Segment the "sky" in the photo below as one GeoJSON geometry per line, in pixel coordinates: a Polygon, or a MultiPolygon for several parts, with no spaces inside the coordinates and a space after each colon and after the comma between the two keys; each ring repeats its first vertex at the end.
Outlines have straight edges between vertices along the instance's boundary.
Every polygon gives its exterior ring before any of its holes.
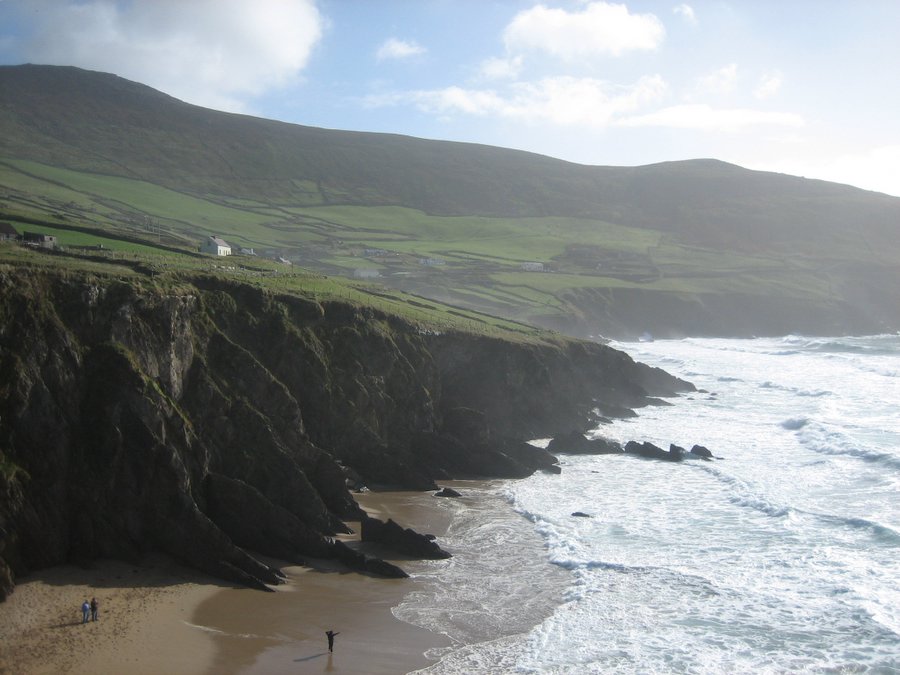
{"type": "Polygon", "coordinates": [[[201,106],[318,127],[391,133],[520,149],[582,164],[628,166],[697,158],[715,158],[750,168],[834,181],[900,197],[900,0],[697,0],[693,1],[497,0],[0,0],[0,64],[34,63],[77,66],[117,74],[201,106]]]}

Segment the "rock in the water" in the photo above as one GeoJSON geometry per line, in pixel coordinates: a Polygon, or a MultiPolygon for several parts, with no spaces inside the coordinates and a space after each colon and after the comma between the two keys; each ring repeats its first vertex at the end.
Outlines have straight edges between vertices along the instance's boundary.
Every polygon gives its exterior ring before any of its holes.
{"type": "Polygon", "coordinates": [[[666,461],[681,461],[682,457],[681,453],[677,452],[666,451],[651,443],[647,442],[639,443],[635,441],[629,441],[625,447],[625,452],[631,454],[635,454],[645,458],[658,459],[666,461]]]}
{"type": "Polygon", "coordinates": [[[690,454],[698,456],[707,459],[711,459],[714,457],[710,450],[703,446],[695,444],[691,449],[690,454]]]}
{"type": "Polygon", "coordinates": [[[563,454],[617,454],[622,452],[622,447],[616,442],[604,438],[588,439],[580,431],[572,431],[553,438],[548,445],[548,451],[563,454]]]}
{"type": "Polygon", "coordinates": [[[436,492],[434,496],[441,497],[447,497],[456,498],[461,497],[461,494],[457,491],[449,487],[445,487],[437,492],[436,492]]]}

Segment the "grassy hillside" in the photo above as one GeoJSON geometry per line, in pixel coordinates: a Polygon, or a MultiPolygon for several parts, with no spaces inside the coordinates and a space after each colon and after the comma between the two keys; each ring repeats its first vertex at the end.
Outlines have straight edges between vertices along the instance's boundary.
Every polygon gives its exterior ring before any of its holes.
{"type": "Polygon", "coordinates": [[[658,333],[864,332],[899,328],[900,294],[894,282],[900,271],[900,199],[824,182],[753,171],[707,159],[632,168],[582,166],[523,152],[386,135],[316,129],[202,109],[115,76],[59,67],[0,67],[0,217],[28,230],[28,218],[70,227],[59,235],[63,244],[77,245],[86,230],[100,230],[128,240],[193,252],[209,233],[268,258],[283,256],[308,269],[331,275],[379,274],[379,283],[466,307],[575,332],[633,336],[648,329],[658,333]],[[523,263],[543,263],[545,272],[523,270],[523,263]],[[733,312],[736,325],[722,319],[733,312]]]}

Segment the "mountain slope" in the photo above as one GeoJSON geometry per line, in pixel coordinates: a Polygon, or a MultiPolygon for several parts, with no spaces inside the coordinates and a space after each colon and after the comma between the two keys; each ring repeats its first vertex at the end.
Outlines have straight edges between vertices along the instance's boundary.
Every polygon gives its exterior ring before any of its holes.
{"type": "Polygon", "coordinates": [[[386,283],[462,305],[572,331],[625,335],[643,332],[737,334],[792,331],[849,332],[896,329],[900,295],[891,282],[900,270],[900,199],[831,183],[749,170],[710,159],[629,168],[582,166],[533,154],[479,145],[432,141],[393,135],[318,129],[199,108],[115,76],[65,67],[0,66],[0,163],[0,181],[11,195],[10,213],[25,203],[28,212],[59,213],[114,228],[121,221],[148,218],[175,241],[193,242],[213,232],[328,273],[350,274],[358,267],[377,269],[386,283]],[[522,276],[521,264],[537,260],[558,274],[522,276]],[[423,256],[447,263],[442,269],[421,270],[423,256]],[[732,308],[739,325],[722,320],[722,311],[732,308]],[[365,259],[365,249],[384,249],[380,259],[365,259]],[[675,308],[660,322],[657,306],[675,308]]]}

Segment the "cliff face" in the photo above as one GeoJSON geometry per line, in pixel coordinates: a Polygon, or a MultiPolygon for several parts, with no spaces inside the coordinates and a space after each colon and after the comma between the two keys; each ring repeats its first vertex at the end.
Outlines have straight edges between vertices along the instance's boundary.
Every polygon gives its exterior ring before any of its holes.
{"type": "Polygon", "coordinates": [[[278,572],[255,560],[248,549],[292,561],[304,556],[347,557],[329,536],[346,529],[341,521],[361,514],[346,485],[353,483],[420,489],[433,487],[435,479],[453,476],[521,476],[554,463],[552,456],[521,441],[584,425],[593,412],[642,405],[649,395],[668,395],[691,386],[604,346],[570,341],[519,343],[460,334],[429,335],[394,317],[346,304],[321,304],[289,296],[275,296],[250,286],[205,277],[162,289],[151,282],[9,269],[0,271],[0,597],[10,590],[15,576],[36,568],[99,557],[134,558],[144,551],[161,550],[213,575],[258,587],[278,582],[278,572]]]}

